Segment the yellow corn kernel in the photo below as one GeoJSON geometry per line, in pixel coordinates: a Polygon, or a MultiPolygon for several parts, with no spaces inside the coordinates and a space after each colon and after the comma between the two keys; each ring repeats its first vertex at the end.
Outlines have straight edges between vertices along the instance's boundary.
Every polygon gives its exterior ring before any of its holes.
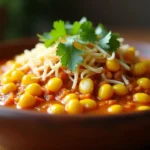
{"type": "Polygon", "coordinates": [[[81,80],[79,84],[79,91],[83,94],[91,94],[93,92],[94,86],[93,81],[89,78],[85,78],[81,80]]]}
{"type": "Polygon", "coordinates": [[[39,81],[39,79],[37,79],[36,75],[32,74],[27,74],[29,75],[24,75],[22,79],[22,84],[27,85],[28,85],[32,83],[38,83],[39,81]]]}
{"type": "Polygon", "coordinates": [[[51,78],[48,82],[46,86],[46,88],[47,90],[52,92],[56,92],[60,90],[63,84],[63,82],[61,78],[54,77],[56,78],[51,78]]]}
{"type": "Polygon", "coordinates": [[[9,76],[10,77],[12,73],[12,71],[15,71],[13,70],[9,70],[5,72],[2,76],[2,77],[6,77],[9,76]]]}
{"type": "Polygon", "coordinates": [[[135,58],[135,48],[134,47],[130,47],[127,51],[125,51],[124,55],[124,59],[128,61],[133,61],[135,58]]]}
{"type": "Polygon", "coordinates": [[[18,70],[14,70],[11,75],[11,77],[12,81],[17,82],[18,81],[19,83],[22,79],[24,75],[24,73],[22,71],[18,70]]]}
{"type": "Polygon", "coordinates": [[[111,60],[107,60],[106,62],[106,65],[109,70],[113,72],[117,72],[120,68],[120,66],[119,62],[115,59],[111,60]]]}
{"type": "Polygon", "coordinates": [[[67,95],[66,95],[63,100],[63,104],[64,102],[65,104],[69,102],[70,100],[74,99],[78,99],[78,97],[75,93],[71,93],[67,95]]]}
{"type": "Polygon", "coordinates": [[[138,78],[137,84],[144,89],[147,89],[145,90],[150,89],[150,80],[147,78],[140,78],[139,80],[138,78]]]}
{"type": "Polygon", "coordinates": [[[80,101],[80,102],[84,109],[89,110],[93,109],[97,107],[97,103],[93,100],[91,99],[84,99],[80,101]]]}
{"type": "Polygon", "coordinates": [[[136,103],[137,102],[145,104],[143,103],[149,103],[150,101],[150,96],[148,94],[144,93],[137,93],[133,95],[133,99],[136,103]]]}
{"type": "Polygon", "coordinates": [[[71,100],[66,104],[65,109],[66,110],[68,114],[81,114],[83,112],[83,108],[79,101],[80,100],[73,99],[75,100],[71,100]]]}
{"type": "Polygon", "coordinates": [[[13,70],[21,67],[22,65],[19,63],[15,63],[11,66],[11,70],[12,68],[13,70]]]}
{"type": "Polygon", "coordinates": [[[128,50],[136,52],[134,51],[136,50],[135,47],[131,46],[131,48],[130,46],[128,50]]]}
{"type": "Polygon", "coordinates": [[[53,114],[64,114],[65,113],[65,109],[63,105],[59,104],[54,104],[47,109],[48,113],[53,114]]]}
{"type": "Polygon", "coordinates": [[[123,110],[122,106],[117,104],[116,104],[114,105],[113,105],[108,108],[108,112],[114,114],[121,113],[123,110]]]}
{"type": "Polygon", "coordinates": [[[148,106],[140,106],[136,109],[139,111],[143,111],[150,110],[150,107],[148,106]]]}
{"type": "Polygon", "coordinates": [[[29,84],[26,88],[25,91],[30,94],[34,96],[40,96],[42,93],[42,89],[40,85],[36,83],[31,83],[33,84],[29,84]]]}
{"type": "Polygon", "coordinates": [[[146,65],[148,72],[149,74],[150,72],[150,60],[146,60],[142,62],[146,65]]]}
{"type": "Polygon", "coordinates": [[[101,100],[105,100],[110,99],[113,95],[113,90],[112,86],[108,84],[106,84],[102,85],[99,89],[98,94],[98,96],[101,100]]]}
{"type": "Polygon", "coordinates": [[[15,92],[17,90],[17,86],[13,83],[9,83],[4,85],[3,86],[1,90],[2,93],[5,94],[9,94],[11,92],[15,92]]]}
{"type": "Polygon", "coordinates": [[[148,71],[146,66],[145,63],[141,62],[136,64],[133,66],[133,74],[136,76],[140,76],[145,75],[147,71],[148,71]]]}
{"type": "Polygon", "coordinates": [[[29,108],[35,106],[36,102],[36,100],[33,96],[28,93],[24,93],[26,94],[21,95],[19,99],[18,106],[21,108],[29,108]]]}
{"type": "Polygon", "coordinates": [[[121,84],[117,84],[113,86],[114,93],[120,96],[123,96],[127,94],[128,92],[128,90],[126,86],[121,84]]]}
{"type": "Polygon", "coordinates": [[[12,81],[10,77],[8,76],[3,76],[1,80],[1,84],[5,85],[4,84],[12,83],[12,81]]]}

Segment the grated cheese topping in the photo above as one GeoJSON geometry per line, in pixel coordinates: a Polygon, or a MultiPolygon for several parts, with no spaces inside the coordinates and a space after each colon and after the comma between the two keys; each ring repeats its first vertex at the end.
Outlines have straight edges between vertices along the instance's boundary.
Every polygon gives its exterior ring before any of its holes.
{"type": "Polygon", "coordinates": [[[113,52],[111,57],[108,57],[107,60],[111,60],[115,59],[115,52],[113,52]]]}
{"type": "Polygon", "coordinates": [[[125,84],[128,85],[129,85],[129,82],[123,74],[122,77],[122,78],[125,84]]]}
{"type": "Polygon", "coordinates": [[[124,83],[116,80],[107,79],[107,78],[103,72],[102,75],[101,75],[104,80],[105,81],[109,83],[118,84],[123,84],[124,86],[124,83]]]}
{"type": "MultiPolygon", "coordinates": [[[[122,59],[122,53],[129,48],[129,45],[122,44],[119,49],[111,54],[107,52],[98,46],[98,45],[90,43],[93,47],[94,48],[90,48],[87,46],[85,46],[84,49],[85,52],[82,57],[84,58],[84,62],[73,72],[70,71],[63,67],[60,61],[60,57],[56,55],[56,52],[58,43],[57,43],[47,49],[42,43],[38,43],[32,50],[25,50],[23,54],[17,56],[15,59],[16,62],[22,64],[22,67],[18,68],[21,70],[25,70],[28,69],[32,71],[41,81],[44,81],[52,75],[56,76],[54,77],[59,77],[59,74],[60,68],[67,74],[68,74],[69,79],[72,83],[72,89],[75,89],[78,83],[79,79],[82,79],[86,77],[90,77],[95,74],[101,74],[102,78],[103,78],[108,82],[114,84],[129,84],[128,81],[124,75],[122,77],[122,82],[115,80],[111,80],[106,78],[105,74],[103,72],[104,68],[104,64],[106,60],[110,60],[117,59],[120,64],[124,69],[129,71],[130,70],[130,66],[122,59]],[[119,58],[116,58],[116,53],[119,54],[119,58]]],[[[119,39],[122,43],[123,43],[123,39],[119,39]]]]}

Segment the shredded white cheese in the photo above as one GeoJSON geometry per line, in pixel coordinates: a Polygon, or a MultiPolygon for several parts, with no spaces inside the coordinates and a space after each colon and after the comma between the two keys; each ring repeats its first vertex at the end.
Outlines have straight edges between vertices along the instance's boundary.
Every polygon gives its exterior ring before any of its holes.
{"type": "Polygon", "coordinates": [[[77,68],[74,74],[73,85],[72,84],[72,89],[75,89],[78,82],[79,70],[78,68],[77,68]]]}
{"type": "Polygon", "coordinates": [[[123,84],[124,86],[124,83],[120,81],[108,79],[107,78],[103,72],[101,75],[103,79],[104,80],[109,83],[116,84],[123,84]]]}
{"type": "Polygon", "coordinates": [[[117,61],[121,64],[119,65],[122,65],[126,70],[130,71],[130,68],[127,64],[120,60],[117,61]]]}
{"type": "Polygon", "coordinates": [[[105,81],[109,82],[107,83],[119,84],[123,84],[124,86],[124,83],[120,81],[115,80],[105,79],[105,81]]]}
{"type": "Polygon", "coordinates": [[[111,57],[108,57],[107,60],[111,60],[115,59],[115,52],[113,52],[111,57]]]}
{"type": "Polygon", "coordinates": [[[107,79],[104,73],[103,74],[104,67],[103,67],[106,60],[110,60],[117,59],[121,66],[123,66],[125,70],[130,70],[130,66],[126,64],[122,57],[123,52],[127,50],[129,47],[129,45],[122,44],[123,43],[123,39],[117,39],[122,42],[121,43],[121,45],[119,49],[118,49],[116,53],[115,52],[111,53],[107,52],[101,48],[96,44],[89,43],[92,45],[92,49],[87,46],[85,46],[83,50],[85,52],[82,57],[83,57],[83,63],[79,65],[77,69],[73,72],[68,70],[67,68],[63,68],[60,61],[60,57],[56,55],[57,45],[58,47],[58,42],[52,46],[48,48],[45,47],[43,43],[38,43],[31,51],[29,50],[25,50],[24,53],[16,57],[15,61],[23,65],[18,69],[22,70],[26,70],[26,69],[31,71],[42,81],[44,81],[52,75],[59,77],[59,74],[60,68],[67,74],[72,83],[72,89],[75,89],[78,83],[79,79],[82,79],[86,77],[90,77],[95,74],[100,74],[103,79],[109,83],[116,84],[124,84],[124,83],[128,86],[129,82],[123,74],[122,78],[123,82],[119,82],[121,81],[107,79]],[[115,58],[117,54],[115,53],[119,54],[119,58],[115,58]]]}
{"type": "Polygon", "coordinates": [[[128,85],[129,85],[129,82],[123,74],[122,77],[122,78],[125,84],[128,85]]]}

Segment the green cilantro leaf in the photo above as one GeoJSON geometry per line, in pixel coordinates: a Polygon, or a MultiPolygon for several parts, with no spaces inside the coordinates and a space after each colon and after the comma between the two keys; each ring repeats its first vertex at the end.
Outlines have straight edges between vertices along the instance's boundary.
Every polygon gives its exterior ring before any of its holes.
{"type": "Polygon", "coordinates": [[[82,24],[87,21],[87,18],[86,17],[82,17],[79,22],[81,24],[82,24]]]}
{"type": "Polygon", "coordinates": [[[49,34],[49,32],[44,32],[43,35],[37,34],[38,38],[39,36],[39,41],[44,42],[47,40],[49,40],[51,38],[49,34]]]}
{"type": "Polygon", "coordinates": [[[109,31],[108,30],[103,24],[99,24],[96,29],[95,31],[98,36],[99,34],[101,38],[102,38],[107,35],[109,31]]]}
{"type": "Polygon", "coordinates": [[[120,43],[117,39],[119,38],[119,34],[117,33],[112,33],[111,36],[111,38],[109,42],[110,48],[109,50],[114,51],[115,51],[120,47],[120,43]]]}
{"type": "Polygon", "coordinates": [[[47,33],[47,32],[42,35],[38,35],[40,41],[44,42],[45,46],[48,47],[50,46],[58,40],[59,38],[64,37],[69,34],[70,38],[67,38],[67,42],[64,44],[60,43],[59,48],[58,54],[62,56],[62,62],[64,66],[67,66],[72,69],[73,68],[74,69],[76,64],[81,61],[78,60],[78,58],[76,63],[72,63],[70,62],[75,62],[74,57],[76,55],[78,55],[74,52],[82,52],[78,50],[73,46],[73,41],[75,40],[80,43],[84,45],[85,45],[89,42],[95,43],[99,43],[97,44],[106,51],[111,52],[116,51],[118,47],[119,49],[120,43],[117,39],[118,39],[119,35],[108,30],[103,24],[99,24],[96,29],[94,27],[91,21],[88,21],[84,16],[80,21],[76,21],[72,24],[69,22],[65,22],[61,20],[57,21],[55,21],[53,25],[54,29],[49,33],[47,33]],[[64,51],[62,50],[66,47],[68,54],[64,51]],[[61,50],[66,53],[60,54],[59,51],[61,52],[61,50]],[[73,59],[69,60],[69,58],[70,57],[73,59]],[[72,55],[73,53],[73,57],[72,55]]]}
{"type": "Polygon", "coordinates": [[[83,54],[83,51],[79,50],[76,48],[75,48],[73,44],[74,40],[75,39],[69,38],[67,38],[67,42],[65,44],[61,43],[59,43],[56,53],[56,55],[61,56],[61,60],[62,66],[67,67],[68,67],[69,70],[74,71],[75,71],[76,67],[77,69],[78,64],[82,63],[83,59],[81,55],[83,54]]]}
{"type": "Polygon", "coordinates": [[[68,35],[71,35],[71,31],[73,26],[69,21],[66,21],[65,24],[65,28],[68,35]]]}
{"type": "Polygon", "coordinates": [[[71,31],[72,35],[76,35],[79,34],[80,30],[80,28],[81,24],[79,22],[75,21],[72,28],[72,33],[71,31]]]}
{"type": "Polygon", "coordinates": [[[66,22],[65,25],[66,30],[68,35],[78,35],[80,31],[80,28],[81,24],[77,21],[75,21],[72,25],[70,22],[66,22]]]}
{"type": "Polygon", "coordinates": [[[109,52],[113,52],[117,50],[118,47],[119,49],[120,43],[117,39],[119,38],[119,35],[115,33],[109,32],[108,34],[101,39],[100,39],[98,43],[100,47],[104,49],[104,50],[109,52]]]}
{"type": "Polygon", "coordinates": [[[96,40],[95,28],[93,26],[92,22],[88,21],[87,21],[82,24],[81,25],[81,30],[80,34],[81,40],[86,41],[93,42],[97,41],[96,40]]]}
{"type": "Polygon", "coordinates": [[[87,18],[86,17],[82,17],[80,21],[76,21],[72,24],[68,21],[65,22],[65,27],[68,35],[75,35],[79,34],[80,30],[80,28],[81,24],[82,24],[87,21],[87,18]]]}
{"type": "Polygon", "coordinates": [[[104,50],[108,50],[110,48],[109,43],[111,36],[111,32],[108,33],[108,34],[101,39],[100,38],[99,43],[100,47],[104,49],[104,50]]]}
{"type": "Polygon", "coordinates": [[[60,20],[59,21],[55,21],[53,25],[54,29],[50,32],[50,36],[51,38],[45,41],[45,46],[48,47],[50,46],[57,40],[61,37],[62,37],[66,35],[66,31],[64,23],[64,21],[60,20]]]}

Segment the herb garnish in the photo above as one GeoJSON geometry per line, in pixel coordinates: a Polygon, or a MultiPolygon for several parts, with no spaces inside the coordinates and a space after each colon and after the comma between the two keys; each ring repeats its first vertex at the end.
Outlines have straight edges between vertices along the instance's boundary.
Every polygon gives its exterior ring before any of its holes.
{"type": "Polygon", "coordinates": [[[53,25],[54,29],[49,33],[47,33],[47,32],[42,35],[38,35],[40,41],[44,43],[46,47],[50,47],[52,45],[62,37],[66,39],[66,43],[59,43],[57,48],[56,55],[60,56],[61,60],[62,66],[66,67],[70,70],[74,72],[77,67],[77,66],[83,62],[83,59],[81,55],[85,52],[79,49],[74,46],[74,42],[77,42],[85,45],[90,42],[94,44],[96,44],[104,50],[110,53],[116,51],[120,46],[120,42],[118,41],[119,35],[119,34],[109,31],[104,25],[100,24],[95,29],[91,21],[88,21],[85,17],[80,21],[75,21],[72,25],[68,22],[61,21],[63,20],[55,21],[53,25]]]}

